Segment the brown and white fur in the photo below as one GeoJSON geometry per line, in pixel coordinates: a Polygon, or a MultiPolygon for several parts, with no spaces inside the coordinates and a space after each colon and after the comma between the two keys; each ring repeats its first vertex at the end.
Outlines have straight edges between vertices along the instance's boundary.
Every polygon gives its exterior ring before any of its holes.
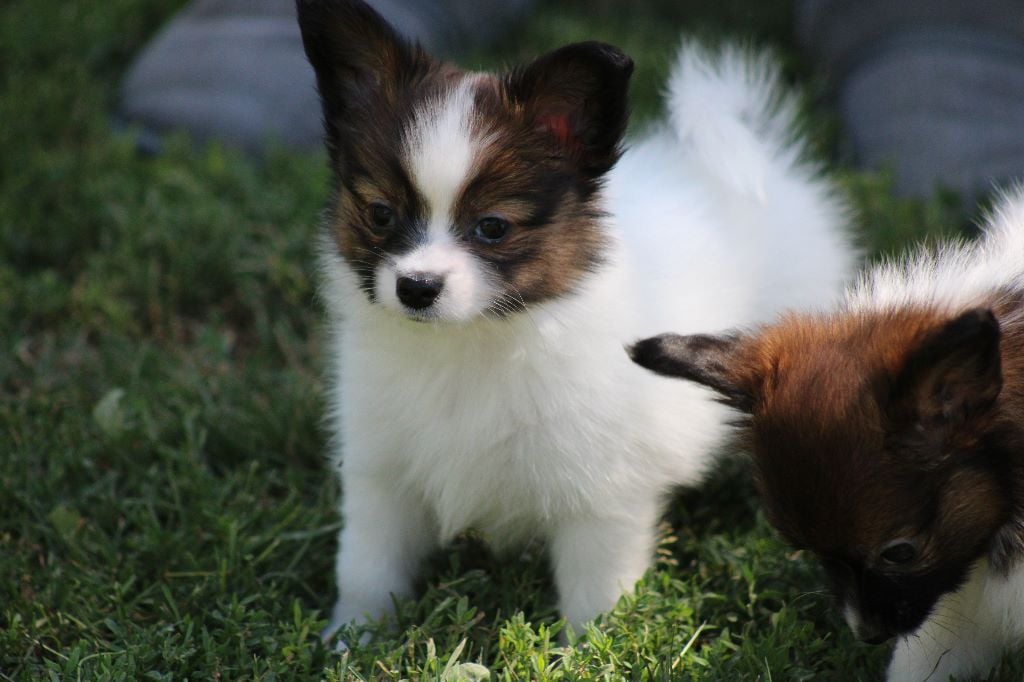
{"type": "Polygon", "coordinates": [[[790,314],[777,323],[748,333],[653,337],[630,348],[635,361],[662,374],[686,378],[716,390],[724,402],[750,415],[746,435],[767,516],[790,542],[819,556],[834,585],[844,615],[854,632],[867,642],[899,637],[889,670],[889,680],[946,680],[951,675],[987,674],[1005,650],[1024,644],[1024,191],[1005,198],[990,220],[984,238],[976,243],[956,243],[871,270],[849,292],[837,312],[822,315],[790,314]]]}
{"type": "Polygon", "coordinates": [[[673,486],[698,482],[726,428],[727,411],[697,388],[637,372],[622,351],[623,342],[670,326],[723,328],[764,319],[784,306],[820,304],[837,294],[856,257],[844,238],[844,207],[815,167],[804,164],[792,133],[792,103],[780,93],[770,64],[733,50],[714,59],[695,49],[683,50],[672,78],[668,119],[620,155],[632,61],[613,46],[592,42],[566,46],[505,74],[471,73],[435,59],[404,41],[362,1],[302,0],[297,4],[304,43],[317,77],[336,188],[325,215],[322,248],[323,294],[331,324],[329,420],[336,435],[332,448],[343,479],[337,582],[340,595],[325,637],[344,624],[389,613],[393,596],[408,596],[423,556],[469,526],[481,530],[498,550],[538,539],[549,546],[562,615],[576,627],[611,608],[648,568],[664,499],[673,486]]]}

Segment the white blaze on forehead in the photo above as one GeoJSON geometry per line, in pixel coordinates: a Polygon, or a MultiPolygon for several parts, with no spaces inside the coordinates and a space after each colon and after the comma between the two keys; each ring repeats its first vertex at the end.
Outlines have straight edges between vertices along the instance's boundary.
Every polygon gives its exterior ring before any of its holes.
{"type": "Polygon", "coordinates": [[[430,238],[436,238],[448,231],[452,222],[453,208],[461,189],[466,183],[480,144],[472,135],[475,78],[466,78],[440,98],[429,100],[419,106],[407,131],[408,167],[412,182],[426,202],[430,238]]]}
{"type": "Polygon", "coordinates": [[[382,305],[404,314],[409,314],[397,296],[395,283],[403,276],[428,276],[444,280],[441,293],[429,310],[415,314],[439,321],[466,321],[480,314],[498,293],[486,268],[453,234],[454,207],[487,140],[474,137],[473,131],[475,76],[464,79],[440,97],[426,101],[418,107],[406,132],[406,167],[413,185],[426,204],[426,230],[421,241],[408,252],[396,255],[379,266],[375,278],[376,297],[382,305]]]}

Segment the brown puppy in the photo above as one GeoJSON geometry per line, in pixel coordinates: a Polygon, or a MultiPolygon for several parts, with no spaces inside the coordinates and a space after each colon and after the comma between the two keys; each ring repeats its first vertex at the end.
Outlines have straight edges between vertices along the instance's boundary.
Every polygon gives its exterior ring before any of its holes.
{"type": "Polygon", "coordinates": [[[889,671],[889,680],[945,680],[950,675],[985,674],[1006,647],[1020,644],[1024,629],[1024,193],[1006,199],[990,223],[985,239],[975,244],[957,244],[867,273],[834,314],[788,316],[754,332],[716,336],[668,334],[643,340],[629,349],[634,361],[661,374],[689,379],[714,389],[722,401],[750,415],[743,431],[768,517],[788,541],[819,556],[833,584],[847,621],[860,638],[874,643],[900,636],[889,671]]]}

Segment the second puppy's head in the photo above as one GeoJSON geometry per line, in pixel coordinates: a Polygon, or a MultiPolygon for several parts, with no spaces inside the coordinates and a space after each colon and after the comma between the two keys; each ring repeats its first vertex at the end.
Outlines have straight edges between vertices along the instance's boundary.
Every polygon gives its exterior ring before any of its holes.
{"type": "Polygon", "coordinates": [[[330,240],[371,302],[417,321],[462,322],[484,315],[504,315],[519,311],[527,305],[571,293],[603,259],[607,238],[600,225],[601,208],[597,194],[604,174],[615,164],[628,115],[627,88],[633,62],[614,47],[594,42],[568,45],[510,73],[499,75],[469,73],[434,59],[402,38],[370,8],[359,0],[298,0],[298,14],[306,52],[316,73],[336,191],[328,212],[330,240]]]}
{"type": "Polygon", "coordinates": [[[1014,523],[1013,454],[1023,446],[1011,410],[1001,398],[1002,376],[999,323],[990,311],[976,308],[953,316],[924,308],[872,313],[855,312],[829,317],[793,316],[755,333],[717,336],[661,336],[641,341],[630,349],[634,361],[659,373],[692,380],[714,389],[728,403],[750,416],[745,431],[767,517],[788,541],[817,555],[830,578],[845,617],[857,636],[872,643],[915,631],[933,611],[940,597],[959,588],[979,558],[1008,559],[1022,550],[1020,530],[1014,523]]]}

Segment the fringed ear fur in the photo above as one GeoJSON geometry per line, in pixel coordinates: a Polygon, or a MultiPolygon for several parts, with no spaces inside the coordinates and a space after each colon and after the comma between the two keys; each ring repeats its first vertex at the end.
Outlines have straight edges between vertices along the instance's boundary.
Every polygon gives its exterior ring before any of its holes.
{"type": "Polygon", "coordinates": [[[360,0],[297,0],[298,20],[306,53],[315,72],[322,105],[328,147],[335,162],[344,124],[359,107],[369,110],[368,102],[380,97],[394,97],[404,87],[429,71],[435,63],[420,47],[405,40],[371,7],[360,0]]]}
{"type": "Polygon", "coordinates": [[[930,335],[911,353],[892,390],[892,410],[904,419],[908,418],[924,428],[957,427],[989,409],[995,402],[1002,388],[999,323],[990,310],[980,308],[971,310],[948,322],[930,335]]]}
{"type": "Polygon", "coordinates": [[[616,47],[599,42],[583,42],[566,46],[544,55],[525,67],[509,74],[505,80],[506,95],[514,105],[522,107],[531,125],[546,132],[564,153],[576,162],[580,171],[591,177],[601,176],[612,167],[620,155],[620,144],[629,115],[628,85],[633,69],[633,61],[616,47]]]}

